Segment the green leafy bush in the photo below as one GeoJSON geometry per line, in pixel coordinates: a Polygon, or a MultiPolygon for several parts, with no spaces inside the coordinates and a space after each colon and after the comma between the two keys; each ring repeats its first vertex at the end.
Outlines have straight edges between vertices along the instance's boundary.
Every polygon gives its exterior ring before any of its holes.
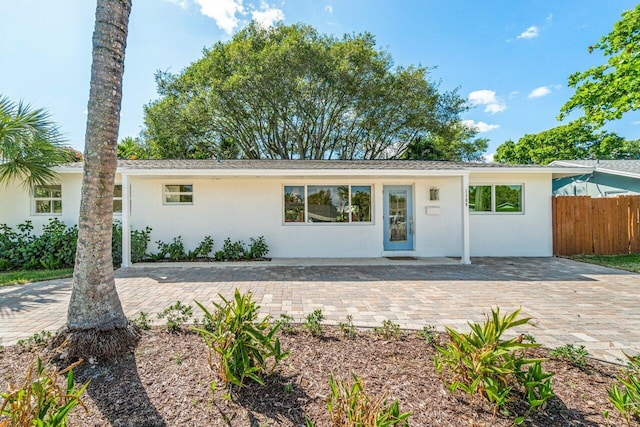
{"type": "Polygon", "coordinates": [[[132,323],[141,330],[147,330],[151,329],[151,323],[149,318],[149,314],[143,311],[140,311],[136,317],[132,319],[131,320],[132,323]]]}
{"type": "Polygon", "coordinates": [[[73,369],[82,362],[81,360],[59,372],[56,367],[47,365],[38,357],[36,361],[29,366],[23,385],[18,388],[10,388],[7,393],[2,393],[3,403],[0,408],[0,412],[5,418],[6,425],[0,421],[0,425],[15,426],[63,427],[67,425],[67,419],[70,412],[78,405],[82,405],[81,396],[88,386],[88,382],[77,389],[74,385],[73,369]],[[57,376],[67,374],[66,388],[60,387],[57,382],[57,376]]]}
{"type": "Polygon", "coordinates": [[[437,336],[436,328],[435,327],[430,325],[425,325],[422,330],[416,332],[417,336],[424,339],[427,344],[433,344],[436,342],[437,336]]]}
{"type": "MultiPolygon", "coordinates": [[[[130,240],[131,250],[131,262],[139,262],[147,258],[147,249],[152,229],[146,226],[144,230],[131,230],[131,236],[130,240]]],[[[119,267],[122,263],[122,224],[118,221],[114,221],[112,231],[112,254],[114,267],[119,267]]]]}
{"type": "Polygon", "coordinates": [[[41,330],[27,338],[18,340],[17,345],[28,351],[30,351],[35,348],[45,347],[49,342],[52,336],[51,332],[45,330],[41,330]]]}
{"type": "Polygon", "coordinates": [[[323,331],[322,323],[321,322],[326,318],[320,309],[313,310],[313,312],[306,316],[305,321],[302,326],[307,329],[313,336],[318,336],[322,335],[323,331]]]}
{"type": "Polygon", "coordinates": [[[53,218],[42,228],[42,232],[38,235],[33,234],[34,228],[31,221],[27,220],[22,224],[17,225],[17,232],[5,224],[0,225],[0,268],[4,270],[13,270],[17,269],[28,270],[47,268],[52,267],[56,269],[64,267],[72,267],[75,261],[75,253],[77,242],[77,226],[67,228],[58,218],[53,218]]]}
{"type": "Polygon", "coordinates": [[[166,308],[156,316],[160,319],[166,318],[166,324],[168,332],[173,333],[177,333],[182,331],[185,324],[189,322],[193,315],[193,307],[190,305],[185,305],[178,300],[176,303],[166,308]]]}
{"type": "Polygon", "coordinates": [[[291,334],[295,333],[292,323],[295,319],[293,317],[284,313],[281,313],[278,321],[280,324],[280,330],[285,334],[291,334]]]}
{"type": "MultiPolygon", "coordinates": [[[[450,341],[443,347],[436,346],[437,354],[434,360],[437,371],[441,373],[445,372],[444,382],[452,393],[459,389],[471,395],[480,394],[498,409],[507,403],[514,388],[520,386],[527,398],[530,412],[544,405],[547,400],[554,395],[551,386],[552,373],[544,373],[541,365],[542,359],[525,357],[525,349],[540,347],[537,343],[523,343],[521,338],[517,337],[506,340],[501,340],[503,333],[512,328],[529,323],[529,318],[517,319],[520,309],[511,314],[500,316],[499,308],[495,308],[484,324],[470,323],[471,332],[464,334],[450,328],[446,329],[450,341]]],[[[515,418],[515,424],[524,422],[524,416],[515,418]]]]}
{"type": "Polygon", "coordinates": [[[244,243],[241,241],[232,242],[230,238],[225,238],[222,249],[225,261],[226,260],[236,261],[245,257],[245,250],[244,243]]]}
{"type": "Polygon", "coordinates": [[[374,397],[365,391],[362,379],[353,374],[351,382],[336,380],[331,373],[329,380],[330,390],[327,406],[332,426],[367,427],[409,426],[408,422],[411,412],[400,413],[398,400],[388,403],[385,395],[374,397]]]}
{"type": "Polygon", "coordinates": [[[616,378],[617,382],[613,384],[611,388],[607,389],[608,397],[610,401],[619,412],[624,416],[627,423],[630,427],[632,419],[640,423],[640,354],[634,357],[626,355],[629,361],[627,366],[621,370],[619,374],[616,378]]]}
{"type": "Polygon", "coordinates": [[[353,316],[351,315],[347,315],[347,321],[345,322],[340,322],[338,325],[339,330],[343,333],[344,337],[348,339],[355,339],[357,335],[355,326],[353,323],[353,316]]]}
{"type": "MultiPolygon", "coordinates": [[[[0,270],[17,270],[52,269],[69,268],[74,266],[77,243],[78,226],[67,227],[58,218],[52,218],[42,229],[41,233],[36,236],[31,220],[17,226],[17,232],[5,224],[0,225],[0,270]]],[[[151,230],[148,226],[144,231],[131,230],[132,262],[138,262],[144,258],[151,230]]],[[[113,225],[112,236],[112,254],[114,267],[120,267],[122,260],[122,226],[117,220],[113,225]]]]}
{"type": "Polygon", "coordinates": [[[269,371],[268,360],[273,359],[271,370],[282,360],[288,356],[288,352],[282,352],[279,339],[274,336],[281,325],[278,321],[272,326],[268,315],[260,321],[257,320],[260,307],[253,301],[251,291],[243,294],[236,288],[233,300],[227,300],[221,294],[222,303],[213,303],[215,310],[212,314],[200,302],[195,302],[202,310],[207,323],[211,328],[194,328],[203,338],[210,350],[210,362],[213,367],[216,358],[219,378],[226,383],[230,383],[240,387],[249,379],[259,384],[263,384],[262,376],[269,371]]]}
{"type": "Polygon", "coordinates": [[[187,254],[185,250],[184,244],[181,236],[173,238],[172,242],[167,243],[160,241],[155,242],[157,246],[158,250],[157,257],[161,259],[169,258],[170,260],[177,261],[187,259],[187,254]]]}
{"type": "Polygon", "coordinates": [[[567,344],[563,346],[560,346],[552,350],[549,354],[551,357],[563,360],[577,367],[582,368],[586,366],[587,361],[587,357],[589,354],[584,345],[577,347],[572,344],[567,344]]]}
{"type": "Polygon", "coordinates": [[[389,320],[385,320],[380,327],[375,327],[374,332],[381,336],[385,339],[398,338],[402,336],[403,334],[400,328],[400,325],[389,320]]]}
{"type": "Polygon", "coordinates": [[[189,251],[186,255],[187,259],[191,260],[199,258],[208,258],[213,250],[214,244],[214,239],[210,236],[206,236],[193,251],[189,251]]]}
{"type": "Polygon", "coordinates": [[[265,241],[264,236],[260,236],[256,239],[250,237],[250,242],[249,248],[247,252],[250,258],[254,259],[261,258],[265,257],[269,251],[268,246],[265,241]]]}

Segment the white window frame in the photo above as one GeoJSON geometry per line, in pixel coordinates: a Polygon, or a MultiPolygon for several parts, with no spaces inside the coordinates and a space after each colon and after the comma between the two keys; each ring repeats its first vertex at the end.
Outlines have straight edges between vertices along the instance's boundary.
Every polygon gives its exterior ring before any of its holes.
{"type": "Polygon", "coordinates": [[[354,184],[318,183],[303,184],[295,183],[282,184],[281,193],[281,205],[282,224],[288,226],[302,226],[306,225],[319,226],[368,226],[375,225],[374,206],[375,188],[373,184],[369,183],[354,184]],[[370,221],[352,221],[349,214],[349,221],[339,222],[314,222],[309,220],[308,211],[308,186],[321,187],[348,185],[349,208],[351,208],[352,187],[368,186],[371,190],[370,207],[370,221]],[[304,187],[304,216],[305,220],[301,222],[287,222],[285,218],[285,187],[304,187]]]}
{"type": "MultiPolygon", "coordinates": [[[[472,211],[468,206],[469,213],[473,215],[525,215],[525,187],[524,183],[470,183],[469,187],[487,186],[491,187],[491,211],[472,211]],[[520,212],[500,212],[496,211],[496,186],[521,186],[521,203],[522,207],[520,212]]],[[[470,199],[469,195],[466,196],[470,199]]]]}
{"type": "Polygon", "coordinates": [[[32,215],[37,216],[61,216],[63,212],[63,188],[61,183],[54,184],[49,184],[44,186],[60,186],[60,197],[36,197],[36,188],[39,187],[44,187],[40,185],[33,186],[33,193],[31,198],[32,204],[32,215]],[[51,210],[48,212],[37,212],[37,201],[49,201],[50,205],[50,209],[53,209],[53,201],[60,201],[61,208],[61,212],[52,212],[51,210]]]}
{"type": "Polygon", "coordinates": [[[122,211],[125,207],[122,196],[122,185],[121,183],[117,183],[115,184],[114,185],[114,193],[113,202],[118,201],[118,200],[121,201],[121,207],[122,210],[118,212],[114,209],[113,211],[114,215],[122,215],[122,211]],[[119,186],[121,187],[121,193],[120,191],[121,196],[119,197],[115,196],[115,187],[116,187],[119,186]]]}
{"type": "Polygon", "coordinates": [[[195,187],[193,183],[186,183],[162,183],[162,199],[163,205],[174,206],[194,205],[194,199],[195,187]],[[167,195],[191,195],[192,202],[171,202],[167,201],[167,195]],[[173,192],[167,191],[167,186],[191,186],[191,191],[189,192],[177,191],[179,192],[173,192]]]}

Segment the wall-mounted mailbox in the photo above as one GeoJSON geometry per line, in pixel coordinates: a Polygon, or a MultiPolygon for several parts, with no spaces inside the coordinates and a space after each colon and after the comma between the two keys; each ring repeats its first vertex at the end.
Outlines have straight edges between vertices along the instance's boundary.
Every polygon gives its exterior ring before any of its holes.
{"type": "Polygon", "coordinates": [[[439,215],[440,213],[440,206],[426,206],[426,214],[429,215],[439,215]]]}

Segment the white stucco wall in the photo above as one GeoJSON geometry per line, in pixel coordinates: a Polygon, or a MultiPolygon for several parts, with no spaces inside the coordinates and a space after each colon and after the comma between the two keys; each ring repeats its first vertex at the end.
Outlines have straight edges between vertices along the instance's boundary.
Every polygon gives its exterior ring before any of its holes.
{"type": "Polygon", "coordinates": [[[250,237],[265,236],[272,257],[380,257],[383,250],[383,185],[414,185],[415,239],[416,256],[455,256],[461,254],[461,234],[459,226],[461,220],[460,189],[460,178],[422,179],[418,180],[346,179],[236,178],[209,179],[143,178],[131,177],[132,208],[131,227],[140,229],[150,225],[152,229],[152,243],[158,240],[167,242],[180,234],[187,248],[193,248],[207,235],[212,235],[218,250],[226,237],[248,243],[250,237]],[[373,193],[373,223],[347,223],[283,223],[283,186],[288,185],[371,185],[373,193]],[[163,205],[162,184],[194,184],[194,205],[163,205]],[[440,188],[441,202],[428,202],[429,190],[433,185],[440,188]],[[426,215],[425,206],[434,204],[440,207],[440,215],[426,215]]]}
{"type": "MultiPolygon", "coordinates": [[[[383,253],[383,185],[411,185],[413,189],[415,229],[415,256],[462,256],[462,208],[461,177],[389,178],[272,178],[152,177],[130,176],[131,194],[131,227],[135,229],[152,228],[150,251],[155,250],[155,240],[167,242],[180,235],[188,249],[192,249],[208,234],[215,239],[215,250],[219,250],[226,237],[248,243],[250,237],[265,236],[272,257],[380,257],[383,253]],[[288,185],[372,185],[373,222],[369,224],[284,224],[283,219],[283,186],[288,185]],[[194,205],[163,205],[162,184],[194,184],[194,205]],[[440,201],[429,201],[429,190],[432,186],[439,189],[440,201]],[[427,206],[440,208],[432,210],[427,214],[427,206]]],[[[470,247],[472,256],[552,256],[551,209],[551,174],[470,174],[470,184],[524,184],[524,214],[470,214],[470,247]]],[[[31,196],[16,184],[0,188],[0,222],[13,226],[31,219],[37,231],[53,216],[32,214],[31,196]]],[[[82,174],[66,174],[61,176],[63,199],[63,214],[56,217],[68,225],[76,224],[78,216],[82,174]]]]}
{"type": "Polygon", "coordinates": [[[552,256],[551,174],[511,174],[507,176],[503,174],[472,174],[470,178],[470,185],[491,184],[523,184],[524,213],[470,213],[470,246],[471,256],[552,256]]]}
{"type": "Polygon", "coordinates": [[[34,211],[32,197],[20,183],[13,182],[6,186],[0,186],[0,223],[6,224],[13,227],[28,220],[32,221],[36,233],[40,232],[42,226],[48,223],[51,218],[57,218],[69,226],[77,223],[79,212],[81,189],[81,174],[60,174],[58,182],[62,188],[62,214],[35,214],[34,211]]]}

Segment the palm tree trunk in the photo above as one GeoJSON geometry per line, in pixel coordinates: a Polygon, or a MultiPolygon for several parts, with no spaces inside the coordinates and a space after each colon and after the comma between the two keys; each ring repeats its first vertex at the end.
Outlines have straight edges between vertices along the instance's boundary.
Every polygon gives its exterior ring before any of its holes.
{"type": "Polygon", "coordinates": [[[69,303],[66,329],[59,332],[57,342],[69,338],[68,357],[83,357],[112,358],[131,349],[137,341],[137,331],[130,325],[124,313],[115,286],[111,251],[113,211],[112,204],[114,183],[117,165],[117,139],[119,126],[125,51],[131,0],[98,0],[93,38],[93,56],[84,158],[84,169],[79,222],[78,241],[71,298],[69,303]]]}

